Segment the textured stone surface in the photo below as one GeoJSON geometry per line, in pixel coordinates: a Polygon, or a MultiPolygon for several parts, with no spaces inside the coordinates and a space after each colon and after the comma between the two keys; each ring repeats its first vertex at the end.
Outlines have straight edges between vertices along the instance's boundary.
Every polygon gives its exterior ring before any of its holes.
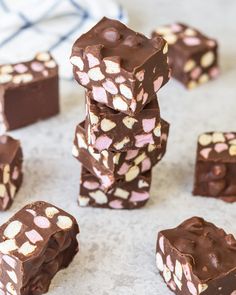
{"type": "Polygon", "coordinates": [[[169,0],[145,0],[145,10],[143,0],[122,0],[121,2],[128,8],[130,16],[130,26],[140,31],[149,32],[158,25],[179,21],[190,23],[207,34],[219,39],[221,51],[222,74],[220,78],[190,92],[185,90],[178,82],[172,81],[160,91],[160,105],[163,117],[171,123],[169,147],[166,156],[153,172],[152,198],[145,208],[131,212],[116,212],[102,209],[80,208],[76,205],[78,195],[80,166],[72,156],[71,151],[75,125],[84,119],[84,90],[76,84],[62,83],[62,114],[54,118],[11,133],[22,141],[25,157],[25,181],[10,211],[0,214],[0,221],[4,221],[28,202],[42,199],[50,202],[78,217],[81,229],[80,242],[80,252],[69,268],[60,272],[54,279],[48,295],[60,295],[67,294],[70,289],[70,295],[86,295],[171,295],[158,273],[155,263],[155,248],[157,231],[175,226],[190,217],[196,215],[201,216],[230,232],[236,234],[235,216],[235,205],[225,203],[221,201],[191,196],[197,138],[199,134],[208,130],[236,130],[235,112],[236,86],[235,88],[236,62],[235,55],[236,41],[234,37],[236,24],[235,17],[236,4],[234,0],[223,1],[219,0],[200,1],[192,0],[173,1],[169,0]],[[222,19],[222,10],[228,18],[222,19]]]}

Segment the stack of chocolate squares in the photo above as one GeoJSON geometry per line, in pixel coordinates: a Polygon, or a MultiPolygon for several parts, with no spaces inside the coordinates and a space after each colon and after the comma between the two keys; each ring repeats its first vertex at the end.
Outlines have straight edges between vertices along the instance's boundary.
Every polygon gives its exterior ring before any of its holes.
{"type": "Polygon", "coordinates": [[[151,168],[160,161],[165,153],[169,128],[169,124],[160,117],[160,111],[156,95],[157,91],[168,82],[170,74],[167,59],[168,46],[162,37],[157,37],[151,40],[140,34],[133,31],[118,21],[104,18],[88,32],[80,37],[75,43],[72,50],[71,62],[73,66],[74,76],[78,83],[86,88],[86,120],[77,126],[74,141],[73,154],[83,165],[82,169],[79,205],[97,207],[119,209],[132,209],[141,207],[148,201],[151,181],[151,168]]]}

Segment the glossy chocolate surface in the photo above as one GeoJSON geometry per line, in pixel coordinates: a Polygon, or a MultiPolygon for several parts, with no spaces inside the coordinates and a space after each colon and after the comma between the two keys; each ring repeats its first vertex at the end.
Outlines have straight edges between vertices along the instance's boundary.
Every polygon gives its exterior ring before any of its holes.
{"type": "Polygon", "coordinates": [[[105,17],[89,31],[83,35],[76,41],[74,45],[74,49],[79,48],[85,49],[90,46],[101,46],[101,58],[112,57],[119,57],[121,60],[121,64],[124,69],[130,72],[134,71],[138,67],[145,63],[148,59],[156,53],[159,43],[163,42],[161,38],[154,41],[148,38],[142,34],[136,32],[130,29],[126,26],[120,22],[115,20],[109,19],[105,17]]]}
{"type": "Polygon", "coordinates": [[[156,264],[167,286],[177,295],[210,295],[214,294],[219,295],[234,295],[236,291],[236,241],[232,234],[226,234],[224,230],[219,228],[199,217],[192,217],[175,228],[166,230],[159,232],[157,241],[156,264]]]}
{"type": "Polygon", "coordinates": [[[174,229],[166,230],[161,232],[171,244],[175,248],[184,255],[189,256],[192,266],[193,273],[200,279],[204,281],[215,278],[236,268],[236,240],[231,234],[227,235],[224,230],[217,227],[213,223],[206,222],[203,218],[194,217],[187,220],[174,229]]]}
{"type": "Polygon", "coordinates": [[[25,207],[18,212],[4,224],[0,228],[0,245],[1,269],[0,288],[2,292],[9,292],[3,294],[30,295],[39,295],[47,292],[52,279],[59,270],[68,266],[78,250],[78,243],[76,239],[79,229],[76,220],[70,215],[64,211],[50,204],[43,202],[36,202],[25,207]]]}

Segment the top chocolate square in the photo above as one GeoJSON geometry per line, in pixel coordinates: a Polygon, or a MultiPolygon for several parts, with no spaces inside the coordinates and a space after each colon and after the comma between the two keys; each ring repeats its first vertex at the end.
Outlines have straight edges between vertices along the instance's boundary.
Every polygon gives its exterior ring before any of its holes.
{"type": "Polygon", "coordinates": [[[152,40],[141,34],[135,32],[118,21],[104,18],[88,32],[80,37],[75,43],[72,50],[71,62],[74,66],[74,75],[76,80],[83,86],[92,91],[94,100],[107,105],[112,108],[131,115],[139,112],[154,96],[155,92],[159,90],[169,79],[169,69],[167,61],[167,54],[168,48],[166,43],[160,36],[152,40]]]}
{"type": "Polygon", "coordinates": [[[221,132],[208,132],[210,133],[205,133],[199,136],[198,141],[198,145],[197,160],[206,161],[210,161],[228,163],[235,163],[236,161],[236,133],[232,132],[225,133],[221,132]]]}

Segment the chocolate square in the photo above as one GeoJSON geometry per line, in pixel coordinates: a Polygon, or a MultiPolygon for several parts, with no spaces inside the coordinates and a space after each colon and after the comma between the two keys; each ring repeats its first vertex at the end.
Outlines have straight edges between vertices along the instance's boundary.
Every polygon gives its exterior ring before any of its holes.
{"type": "Polygon", "coordinates": [[[79,232],[78,224],[72,216],[64,211],[48,203],[42,202],[37,202],[26,206],[18,212],[4,224],[0,228],[0,255],[1,265],[0,294],[39,295],[48,291],[52,279],[58,271],[68,266],[78,251],[78,243],[76,237],[79,232]]]}
{"type": "Polygon", "coordinates": [[[85,122],[86,136],[89,145],[93,146],[96,149],[102,151],[105,147],[106,141],[109,145],[109,150],[114,151],[121,152],[136,148],[143,148],[149,144],[160,145],[161,139],[161,123],[160,110],[157,98],[152,100],[150,103],[145,106],[143,110],[134,117],[129,116],[121,112],[115,111],[93,100],[92,94],[89,90],[86,94],[86,104],[87,114],[85,122]]]}
{"type": "Polygon", "coordinates": [[[176,23],[157,28],[152,35],[155,39],[156,36],[162,36],[167,42],[169,46],[169,62],[172,72],[172,76],[184,84],[187,88],[192,89],[199,85],[217,77],[219,73],[218,58],[218,44],[216,40],[206,36],[196,29],[187,25],[180,23],[176,23]]]}
{"type": "Polygon", "coordinates": [[[49,53],[45,52],[42,52],[37,54],[33,60],[11,65],[0,65],[0,127],[2,131],[11,130],[26,126],[41,120],[46,119],[59,113],[59,90],[58,67],[55,61],[49,53]]]}
{"type": "Polygon", "coordinates": [[[151,181],[151,172],[150,170],[146,172],[139,175],[133,180],[129,182],[123,181],[116,181],[116,186],[104,193],[100,180],[83,167],[82,168],[81,178],[80,185],[80,192],[78,202],[81,207],[87,207],[87,206],[100,208],[119,209],[137,209],[142,207],[146,204],[150,197],[149,193],[150,189],[151,181]]]}
{"type": "Polygon", "coordinates": [[[116,110],[133,116],[141,111],[148,102],[155,98],[155,93],[169,81],[169,69],[167,61],[167,54],[168,48],[166,43],[160,36],[151,40],[141,34],[135,32],[127,27],[119,21],[104,18],[90,30],[81,36],[74,44],[70,60],[73,65],[75,79],[84,87],[92,91],[94,100],[104,104],[116,110]]]}
{"type": "Polygon", "coordinates": [[[219,198],[230,203],[236,201],[236,133],[232,132],[209,132],[199,136],[198,141],[195,175],[195,180],[193,194],[196,195],[219,198]]]}
{"type": "Polygon", "coordinates": [[[156,255],[156,264],[166,284],[175,294],[182,295],[210,295],[214,294],[225,295],[234,295],[236,292],[236,241],[232,234],[226,234],[224,230],[219,228],[199,217],[194,217],[185,221],[176,228],[161,231],[158,235],[156,255]]]}
{"type": "Polygon", "coordinates": [[[139,149],[132,149],[125,152],[114,152],[106,149],[106,150],[99,151],[95,149],[87,143],[85,130],[83,122],[77,126],[75,134],[73,153],[74,157],[78,159],[87,170],[101,180],[101,184],[106,191],[116,185],[116,181],[120,179],[128,182],[132,181],[141,174],[149,170],[161,160],[166,151],[169,129],[169,125],[166,121],[162,120],[162,127],[161,146],[155,146],[153,143],[139,149]]]}

